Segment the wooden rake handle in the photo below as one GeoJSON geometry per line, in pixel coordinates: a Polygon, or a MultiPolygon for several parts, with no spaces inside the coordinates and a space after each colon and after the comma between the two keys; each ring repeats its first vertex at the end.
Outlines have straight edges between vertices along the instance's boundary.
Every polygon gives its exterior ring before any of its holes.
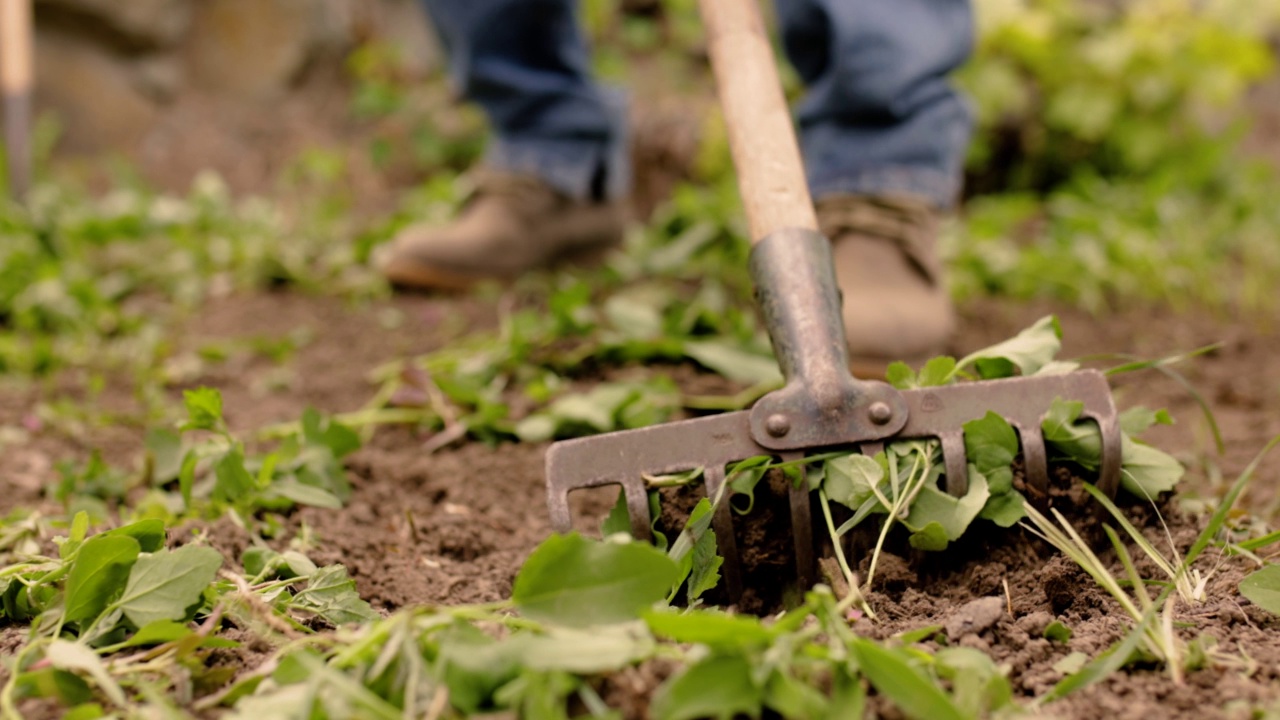
{"type": "Polygon", "coordinates": [[[31,100],[33,80],[33,36],[31,0],[0,0],[0,91],[2,99],[5,130],[4,134],[11,194],[20,200],[27,193],[31,180],[31,100]]]}
{"type": "Polygon", "coordinates": [[[727,129],[741,196],[753,244],[784,227],[817,231],[817,222],[790,113],[783,94],[774,56],[761,16],[757,0],[700,0],[700,9],[708,40],[709,53],[727,129]]]}

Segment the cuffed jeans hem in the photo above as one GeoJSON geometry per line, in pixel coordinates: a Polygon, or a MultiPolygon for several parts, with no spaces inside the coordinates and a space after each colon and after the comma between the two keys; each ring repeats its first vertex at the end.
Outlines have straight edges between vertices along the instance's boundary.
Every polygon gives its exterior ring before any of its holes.
{"type": "Polygon", "coordinates": [[[962,182],[961,178],[934,169],[908,166],[891,166],[860,171],[828,174],[811,173],[809,180],[811,195],[818,200],[830,195],[849,194],[870,196],[885,195],[909,195],[923,198],[939,209],[949,209],[958,202],[962,182]]]}

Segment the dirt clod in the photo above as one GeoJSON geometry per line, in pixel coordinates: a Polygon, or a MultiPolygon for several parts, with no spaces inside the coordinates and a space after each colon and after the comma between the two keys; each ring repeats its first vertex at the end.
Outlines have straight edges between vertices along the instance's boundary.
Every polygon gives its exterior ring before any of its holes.
{"type": "Polygon", "coordinates": [[[1003,597],[994,596],[975,599],[961,606],[944,622],[944,628],[948,638],[954,641],[967,636],[979,634],[994,625],[1006,613],[1006,603],[1003,597]]]}

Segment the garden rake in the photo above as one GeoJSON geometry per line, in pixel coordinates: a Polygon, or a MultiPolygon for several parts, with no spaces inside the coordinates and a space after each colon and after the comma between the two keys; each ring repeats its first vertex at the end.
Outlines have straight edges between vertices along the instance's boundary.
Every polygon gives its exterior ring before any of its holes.
{"type": "MultiPolygon", "coordinates": [[[[786,384],[759,399],[752,409],[553,443],[546,460],[548,499],[553,528],[566,533],[572,526],[567,494],[581,488],[621,485],[635,538],[651,538],[651,519],[645,478],[702,468],[708,498],[721,494],[728,464],[762,455],[792,462],[822,452],[845,450],[874,455],[894,440],[935,438],[940,441],[948,493],[963,496],[969,480],[962,425],[994,410],[1019,431],[1026,482],[1034,495],[1049,495],[1047,456],[1040,422],[1055,398],[1083,402],[1082,417],[1096,421],[1101,434],[1100,488],[1113,495],[1120,477],[1121,431],[1108,384],[1100,372],[1089,370],[1039,377],[1021,377],[900,391],[885,383],[855,379],[849,371],[839,295],[829,241],[819,233],[792,124],[756,0],[700,0],[710,54],[753,246],[748,264],[757,300],[786,384]]],[[[815,550],[809,488],[803,482],[789,494],[797,577],[803,588],[813,583],[815,550]]],[[[725,560],[721,571],[731,597],[741,596],[742,578],[729,502],[721,501],[712,520],[719,551],[725,560]]]]}

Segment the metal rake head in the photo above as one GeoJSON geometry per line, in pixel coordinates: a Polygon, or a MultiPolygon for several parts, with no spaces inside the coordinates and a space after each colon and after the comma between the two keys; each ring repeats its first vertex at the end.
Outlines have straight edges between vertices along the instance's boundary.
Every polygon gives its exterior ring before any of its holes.
{"type": "MultiPolygon", "coordinates": [[[[549,447],[546,459],[548,503],[554,530],[565,533],[572,528],[568,493],[585,488],[620,485],[625,496],[634,538],[650,540],[652,522],[644,477],[668,474],[702,468],[708,497],[716,497],[726,479],[726,465],[753,457],[774,456],[788,461],[827,451],[845,449],[871,455],[896,440],[937,438],[940,442],[946,474],[946,490],[957,497],[967,493],[968,481],[963,425],[992,411],[1004,417],[1020,435],[1026,482],[1033,499],[1049,495],[1048,457],[1040,424],[1053,401],[1059,398],[1083,403],[1082,417],[1096,422],[1102,438],[1098,486],[1112,496],[1118,487],[1121,461],[1121,429],[1106,377],[1093,369],[1053,376],[1022,377],[893,392],[892,405],[905,412],[905,421],[898,430],[877,438],[851,437],[844,441],[825,432],[822,444],[783,450],[760,443],[749,410],[558,442],[549,447]]],[[[789,496],[798,580],[804,587],[813,583],[814,549],[808,488],[793,488],[789,496]]],[[[742,569],[734,534],[732,514],[727,501],[720,503],[713,521],[720,553],[725,559],[721,571],[730,595],[737,598],[742,592],[742,569]]],[[[897,423],[883,423],[891,430],[897,423]]]]}

